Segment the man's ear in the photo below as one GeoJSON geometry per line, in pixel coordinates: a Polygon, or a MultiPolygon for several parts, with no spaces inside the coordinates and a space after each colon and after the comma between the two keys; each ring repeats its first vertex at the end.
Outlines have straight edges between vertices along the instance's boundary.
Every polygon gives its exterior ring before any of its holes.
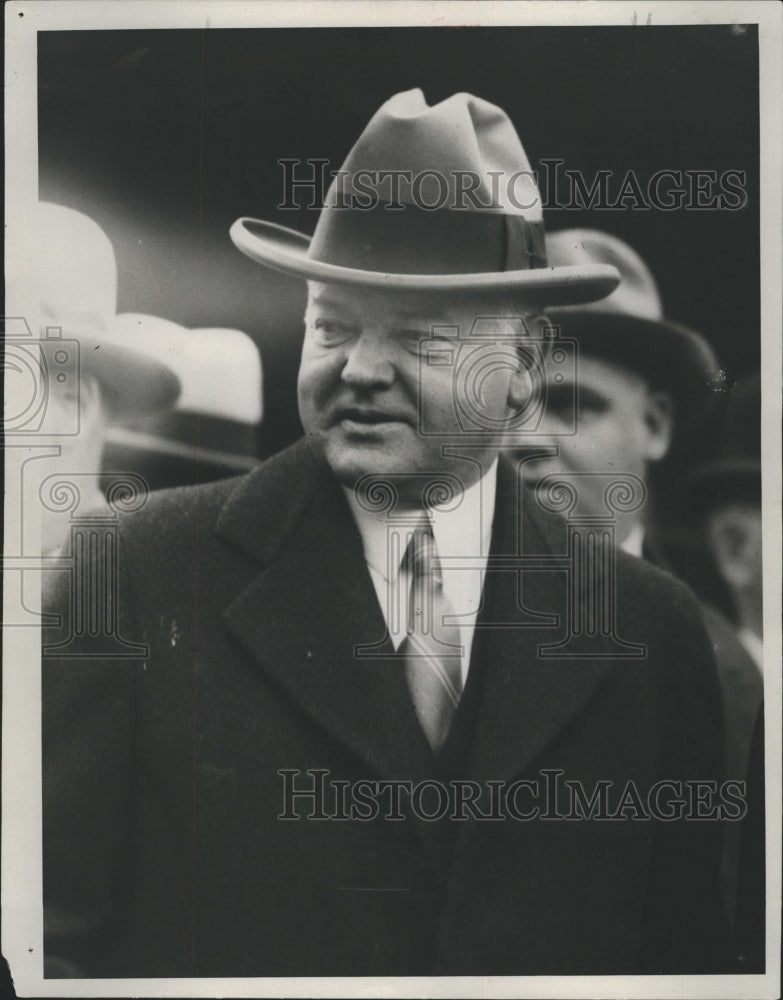
{"type": "Polygon", "coordinates": [[[655,462],[664,458],[669,450],[673,436],[675,415],[674,401],[669,393],[659,390],[648,390],[645,404],[644,421],[647,432],[647,439],[645,451],[646,461],[655,462]]]}
{"type": "Polygon", "coordinates": [[[512,414],[518,413],[527,406],[536,387],[536,380],[530,366],[530,360],[526,351],[521,351],[517,349],[514,356],[515,365],[509,381],[507,403],[512,414]]]}

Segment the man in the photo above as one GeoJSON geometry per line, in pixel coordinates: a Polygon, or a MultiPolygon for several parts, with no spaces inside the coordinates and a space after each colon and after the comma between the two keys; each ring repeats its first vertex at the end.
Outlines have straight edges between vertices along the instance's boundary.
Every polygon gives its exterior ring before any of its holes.
{"type": "MultiPolygon", "coordinates": [[[[719,422],[718,455],[695,469],[687,485],[691,506],[700,522],[714,571],[729,592],[733,627],[756,670],[745,668],[746,688],[756,697],[742,699],[741,694],[734,700],[750,709],[758,705],[753,732],[746,758],[748,810],[740,832],[732,830],[732,859],[737,858],[737,899],[735,929],[740,966],[747,972],[763,972],[765,959],[765,850],[764,787],[765,761],[763,732],[764,712],[760,694],[763,683],[763,543],[761,507],[761,389],[759,376],[747,376],[731,389],[719,422]]],[[[735,754],[747,752],[746,736],[751,719],[743,717],[743,725],[735,728],[735,754]]]]}
{"type": "MultiPolygon", "coordinates": [[[[44,885],[48,974],[135,976],[410,975],[678,972],[716,972],[724,959],[717,877],[719,833],[714,820],[688,822],[695,782],[719,779],[719,707],[709,644],[688,589],[634,559],[617,560],[617,626],[633,650],[621,659],[604,633],[577,657],[551,653],[563,633],[572,588],[554,519],[519,502],[515,469],[497,453],[535,393],[535,365],[521,366],[521,352],[540,356],[534,338],[541,304],[596,299],[617,284],[613,267],[547,268],[540,205],[519,139],[502,110],[463,93],[430,108],[416,89],[393,97],[373,116],[331,189],[312,238],[256,220],[238,220],[231,236],[253,258],[309,280],[306,328],[298,386],[305,439],[238,480],[161,494],[122,524],[119,594],[120,634],[149,648],[142,660],[90,660],[88,637],[76,659],[59,658],[53,642],[44,656],[44,885]],[[392,200],[384,186],[392,169],[409,177],[392,200]],[[368,207],[366,190],[379,174],[380,200],[368,207]],[[460,209],[451,200],[468,188],[475,198],[460,209]],[[349,206],[361,178],[365,209],[349,206]],[[450,205],[431,208],[443,187],[450,205]]],[[[64,587],[59,605],[67,625],[71,602],[64,587]]]]}
{"type": "Polygon", "coordinates": [[[30,463],[35,476],[25,476],[26,486],[32,491],[31,506],[42,510],[41,548],[44,555],[55,555],[67,547],[72,513],[81,515],[106,508],[101,483],[102,462],[110,426],[164,413],[176,403],[181,384],[171,365],[117,325],[117,265],[111,241],[96,222],[81,212],[44,201],[36,206],[34,236],[41,330],[41,362],[47,389],[44,422],[36,439],[38,444],[50,443],[59,453],[30,463]],[[75,503],[61,503],[68,495],[75,503]]]}
{"type": "MultiPolygon", "coordinates": [[[[596,516],[607,516],[604,497],[605,482],[595,472],[633,476],[646,483],[651,466],[667,456],[676,427],[681,433],[687,421],[711,400],[718,367],[712,349],[698,333],[664,318],[661,301],[653,275],[641,257],[621,239],[596,230],[571,229],[547,235],[547,251],[550,262],[563,266],[580,262],[612,262],[622,274],[620,284],[610,296],[586,307],[576,306],[548,310],[548,316],[564,338],[576,341],[577,365],[572,372],[550,376],[547,386],[547,404],[533,444],[554,453],[524,465],[525,481],[530,485],[548,475],[561,473],[579,477],[580,504],[596,516]],[[573,419],[574,404],[578,409],[576,425],[573,419]]],[[[617,514],[616,541],[626,552],[661,562],[647,519],[647,504],[641,503],[617,514]]]]}
{"type": "Polygon", "coordinates": [[[691,501],[701,520],[717,574],[729,590],[738,637],[761,672],[763,664],[763,598],[760,433],[761,405],[760,378],[750,376],[735,386],[725,405],[720,433],[718,456],[694,470],[689,486],[691,501]]]}
{"type": "MultiPolygon", "coordinates": [[[[546,407],[534,445],[551,453],[523,464],[523,476],[530,485],[561,479],[578,483],[581,505],[594,516],[606,518],[611,512],[605,507],[606,474],[616,474],[619,480],[629,476],[646,485],[650,467],[666,456],[676,431],[682,433],[690,420],[709,403],[719,368],[710,346],[698,333],[666,319],[653,275],[641,257],[629,246],[614,236],[594,230],[570,229],[547,236],[549,263],[565,264],[611,262],[620,270],[621,283],[611,295],[597,303],[549,310],[549,320],[559,328],[562,338],[574,338],[578,347],[578,366],[572,378],[561,374],[557,383],[550,379],[546,407]],[[578,393],[578,420],[574,428],[569,402],[578,393]]],[[[721,687],[725,726],[725,776],[745,781],[752,733],[763,695],[760,673],[717,610],[704,606],[705,623],[713,645],[721,687]]],[[[638,503],[617,514],[615,537],[620,548],[669,569],[650,531],[645,503],[638,503]]],[[[733,919],[736,898],[739,824],[727,824],[723,880],[728,909],[733,919]]],[[[746,560],[760,593],[760,562],[758,550],[746,560]]],[[[700,497],[710,493],[717,467],[709,466],[702,480],[708,489],[699,491],[700,497]]]]}

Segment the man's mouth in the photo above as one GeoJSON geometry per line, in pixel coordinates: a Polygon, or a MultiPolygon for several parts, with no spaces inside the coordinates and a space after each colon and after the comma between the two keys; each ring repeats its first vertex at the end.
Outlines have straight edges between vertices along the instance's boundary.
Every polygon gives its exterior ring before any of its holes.
{"type": "Polygon", "coordinates": [[[405,418],[396,413],[370,408],[346,407],[337,411],[335,419],[336,423],[347,421],[357,424],[370,426],[384,423],[397,422],[405,422],[405,418]]]}

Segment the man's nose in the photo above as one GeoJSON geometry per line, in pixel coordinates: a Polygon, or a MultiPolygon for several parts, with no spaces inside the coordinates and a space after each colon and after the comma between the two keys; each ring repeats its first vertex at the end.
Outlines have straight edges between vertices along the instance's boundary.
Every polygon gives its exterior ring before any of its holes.
{"type": "Polygon", "coordinates": [[[351,345],[341,376],[342,380],[356,388],[383,387],[391,385],[395,377],[395,369],[393,361],[393,346],[385,335],[364,331],[351,345]]]}

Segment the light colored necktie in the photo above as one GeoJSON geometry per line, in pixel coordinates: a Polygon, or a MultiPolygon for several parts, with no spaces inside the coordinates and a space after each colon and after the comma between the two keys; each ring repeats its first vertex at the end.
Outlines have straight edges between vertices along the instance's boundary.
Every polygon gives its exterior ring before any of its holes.
{"type": "Polygon", "coordinates": [[[438,751],[445,740],[462,691],[460,630],[457,625],[445,623],[444,619],[454,612],[444,593],[441,567],[431,527],[428,523],[412,533],[403,561],[411,576],[408,610],[407,634],[399,650],[404,654],[406,679],[420,724],[432,748],[438,751]]]}

